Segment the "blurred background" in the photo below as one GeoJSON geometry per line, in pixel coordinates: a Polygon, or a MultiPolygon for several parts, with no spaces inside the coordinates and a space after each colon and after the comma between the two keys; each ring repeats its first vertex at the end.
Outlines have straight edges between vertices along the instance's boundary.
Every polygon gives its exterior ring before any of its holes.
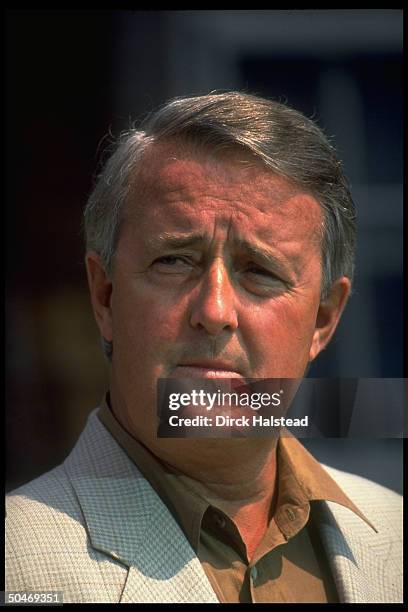
{"type": "MultiPolygon", "coordinates": [[[[337,147],[351,185],[358,212],[358,248],[354,292],[332,344],[312,366],[309,377],[402,377],[402,10],[347,10],[192,11],[8,10],[6,14],[6,288],[6,490],[10,490],[59,464],[72,448],[90,413],[99,403],[107,387],[107,371],[88,297],[81,230],[82,212],[109,132],[116,134],[171,97],[206,93],[215,89],[240,89],[284,101],[316,120],[337,147]]],[[[321,440],[313,451],[322,460],[330,447],[334,466],[370,477],[401,491],[402,465],[402,440],[357,441],[353,440],[321,440]]]]}

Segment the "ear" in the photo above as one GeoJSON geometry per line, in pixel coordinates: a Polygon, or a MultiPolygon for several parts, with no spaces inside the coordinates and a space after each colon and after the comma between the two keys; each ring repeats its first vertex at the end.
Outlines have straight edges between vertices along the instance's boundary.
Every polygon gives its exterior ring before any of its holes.
{"type": "Polygon", "coordinates": [[[309,361],[313,361],[316,357],[328,344],[334,333],[349,296],[351,287],[351,282],[349,278],[344,276],[336,280],[331,287],[330,293],[326,299],[320,303],[316,320],[316,325],[309,354],[309,361]]]}
{"type": "Polygon", "coordinates": [[[113,337],[112,328],[112,313],[111,309],[112,287],[112,283],[107,276],[101,258],[97,253],[92,251],[86,254],[85,259],[88,281],[90,292],[92,305],[96,321],[101,334],[105,340],[112,341],[113,337]]]}

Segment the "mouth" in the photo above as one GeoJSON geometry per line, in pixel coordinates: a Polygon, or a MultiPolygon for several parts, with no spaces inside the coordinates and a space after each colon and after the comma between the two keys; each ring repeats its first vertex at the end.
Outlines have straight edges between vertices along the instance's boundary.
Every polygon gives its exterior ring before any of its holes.
{"type": "Polygon", "coordinates": [[[234,378],[243,379],[243,374],[236,369],[235,370],[233,365],[228,363],[216,360],[202,360],[202,361],[183,363],[177,365],[172,374],[172,378],[180,378],[221,379],[227,379],[234,378]]]}

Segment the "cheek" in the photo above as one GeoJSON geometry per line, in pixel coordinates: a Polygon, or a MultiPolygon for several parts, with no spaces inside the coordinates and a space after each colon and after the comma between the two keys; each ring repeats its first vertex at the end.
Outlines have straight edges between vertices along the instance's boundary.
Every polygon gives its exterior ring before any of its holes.
{"type": "Polygon", "coordinates": [[[158,292],[141,282],[134,282],[132,286],[129,282],[123,290],[118,290],[114,300],[113,315],[113,339],[120,337],[122,343],[131,347],[141,347],[146,356],[148,351],[155,350],[159,346],[175,339],[181,327],[184,308],[181,302],[173,301],[165,294],[158,292]]]}
{"type": "Polygon", "coordinates": [[[309,351],[313,336],[317,306],[310,302],[304,303],[291,301],[285,298],[280,298],[267,305],[253,310],[250,316],[252,332],[251,337],[254,349],[262,363],[262,368],[268,371],[274,371],[277,366],[284,368],[284,372],[280,371],[276,376],[290,376],[288,368],[301,366],[308,361],[309,351]]]}

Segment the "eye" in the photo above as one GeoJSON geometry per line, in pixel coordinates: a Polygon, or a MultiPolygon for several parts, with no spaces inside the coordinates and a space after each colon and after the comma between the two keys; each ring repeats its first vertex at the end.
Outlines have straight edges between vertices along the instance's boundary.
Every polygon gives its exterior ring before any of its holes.
{"type": "Polygon", "coordinates": [[[176,256],[165,256],[156,260],[155,263],[159,263],[165,265],[173,266],[180,262],[180,261],[184,263],[186,262],[183,258],[176,256]]]}
{"type": "Polygon", "coordinates": [[[189,258],[185,256],[175,255],[168,255],[157,258],[153,263],[152,266],[160,272],[167,273],[183,273],[190,270],[194,266],[194,262],[189,258]]]}
{"type": "Polygon", "coordinates": [[[242,284],[250,291],[258,295],[275,295],[277,291],[280,295],[280,293],[287,290],[288,286],[286,282],[282,278],[272,271],[255,264],[248,264],[243,270],[242,284]]]}
{"type": "Polygon", "coordinates": [[[247,269],[247,271],[253,273],[258,274],[262,274],[262,275],[266,274],[266,271],[260,268],[256,267],[251,267],[247,269]]]}
{"type": "Polygon", "coordinates": [[[261,268],[257,266],[249,266],[245,271],[252,274],[267,278],[270,278],[278,280],[275,274],[263,268],[261,268]]]}

